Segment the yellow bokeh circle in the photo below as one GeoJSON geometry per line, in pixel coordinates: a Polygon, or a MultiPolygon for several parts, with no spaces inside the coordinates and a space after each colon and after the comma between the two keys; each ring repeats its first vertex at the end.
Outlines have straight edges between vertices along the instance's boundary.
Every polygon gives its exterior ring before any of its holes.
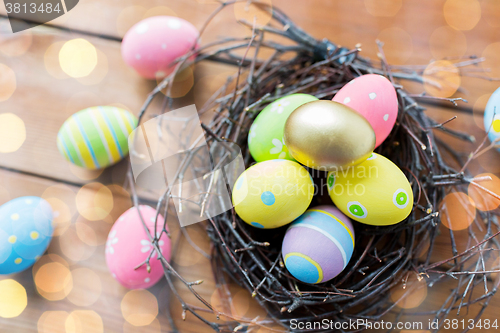
{"type": "Polygon", "coordinates": [[[25,141],[26,137],[26,130],[25,125],[23,120],[16,115],[11,113],[2,113],[0,116],[0,153],[9,153],[17,151],[22,145],[25,141]]]}
{"type": "Polygon", "coordinates": [[[390,17],[394,16],[398,13],[402,6],[403,0],[364,0],[364,4],[366,9],[371,16],[382,17],[390,17]]]}
{"type": "Polygon", "coordinates": [[[153,294],[146,290],[130,290],[123,298],[121,304],[121,311],[124,318],[127,322],[135,326],[145,326],[151,324],[158,315],[158,303],[156,298],[153,294]]]}
{"type": "Polygon", "coordinates": [[[439,60],[433,62],[426,67],[423,74],[424,84],[424,89],[429,95],[437,97],[451,97],[459,89],[461,82],[461,77],[458,69],[452,62],[445,60],[439,60]]]}
{"type": "Polygon", "coordinates": [[[68,76],[75,78],[79,78],[87,76],[93,71],[96,66],[98,61],[96,48],[88,40],[81,38],[66,41],[59,51],[59,62],[62,69],[68,76]]]}
{"type": "Polygon", "coordinates": [[[447,0],[443,7],[443,13],[446,21],[448,25],[457,30],[470,30],[474,28],[481,19],[481,7],[479,1],[475,0],[447,0]]]}
{"type": "Polygon", "coordinates": [[[27,294],[25,288],[21,284],[14,280],[10,279],[0,280],[0,317],[5,318],[13,318],[19,316],[23,312],[27,305],[27,294]]]}
{"type": "Polygon", "coordinates": [[[14,71],[8,66],[4,64],[0,63],[0,102],[8,100],[12,95],[16,89],[17,82],[16,81],[16,77],[14,71]]]}
{"type": "Polygon", "coordinates": [[[114,206],[112,193],[109,188],[99,183],[95,182],[84,185],[78,192],[76,196],[76,205],[79,213],[87,219],[92,221],[101,220],[108,216],[114,206]]]}

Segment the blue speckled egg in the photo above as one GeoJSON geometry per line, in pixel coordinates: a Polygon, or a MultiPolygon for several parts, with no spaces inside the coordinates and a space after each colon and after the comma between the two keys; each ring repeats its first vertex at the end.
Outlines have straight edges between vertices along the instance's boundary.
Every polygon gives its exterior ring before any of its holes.
{"type": "Polygon", "coordinates": [[[0,206],[0,274],[10,274],[22,271],[32,266],[36,261],[46,250],[52,238],[53,230],[52,222],[53,218],[52,210],[48,202],[39,197],[31,196],[27,196],[14,199],[0,206]]]}
{"type": "MultiPolygon", "coordinates": [[[[488,137],[491,142],[492,142],[500,138],[500,88],[498,88],[491,96],[488,101],[484,114],[484,125],[487,132],[489,128],[488,137]]],[[[496,149],[500,151],[499,147],[496,149]]]]}

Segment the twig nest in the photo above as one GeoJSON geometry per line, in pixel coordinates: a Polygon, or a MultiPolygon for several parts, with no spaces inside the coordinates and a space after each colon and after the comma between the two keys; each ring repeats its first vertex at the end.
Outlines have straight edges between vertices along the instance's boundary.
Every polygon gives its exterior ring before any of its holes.
{"type": "Polygon", "coordinates": [[[374,131],[368,121],[356,111],[345,105],[332,101],[320,100],[305,104],[297,108],[289,117],[286,122],[284,132],[284,140],[292,156],[299,162],[309,167],[320,170],[329,171],[357,164],[367,159],[374,149],[376,140],[374,131]]]}
{"type": "Polygon", "coordinates": [[[312,200],[314,192],[314,186],[312,178],[306,169],[296,162],[282,159],[278,159],[258,163],[244,171],[235,183],[232,194],[232,198],[236,213],[245,222],[255,227],[270,229],[280,227],[291,222],[305,212],[312,200]]]}
{"type": "Polygon", "coordinates": [[[391,225],[402,221],[410,214],[413,208],[413,192],[408,180],[402,171],[392,161],[381,155],[373,153],[370,158],[360,164],[329,173],[328,178],[328,187],[330,196],[335,205],[345,214],[356,221],[367,224],[380,226],[391,225]]]}

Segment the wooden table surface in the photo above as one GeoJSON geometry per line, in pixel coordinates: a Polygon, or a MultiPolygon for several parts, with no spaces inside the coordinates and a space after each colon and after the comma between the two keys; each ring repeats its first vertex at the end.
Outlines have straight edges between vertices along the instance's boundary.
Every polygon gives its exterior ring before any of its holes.
{"type": "MultiPolygon", "coordinates": [[[[144,17],[163,14],[176,15],[189,21],[199,28],[217,5],[213,0],[82,0],[73,10],[46,25],[11,35],[4,6],[0,6],[0,114],[12,113],[24,122],[25,141],[0,133],[0,143],[21,140],[22,144],[16,151],[0,154],[0,205],[18,196],[33,195],[47,199],[58,213],[56,234],[46,254],[33,268],[12,276],[1,276],[0,280],[13,279],[22,284],[28,296],[28,306],[15,318],[0,318],[0,332],[16,333],[29,332],[49,333],[62,332],[168,332],[171,328],[166,316],[169,306],[180,332],[209,332],[208,328],[191,315],[182,321],[180,303],[169,293],[165,280],[146,291],[128,291],[115,282],[107,270],[104,258],[104,243],[113,222],[132,205],[123,183],[127,160],[101,172],[88,172],[72,166],[63,159],[56,148],[56,135],[63,122],[76,111],[90,106],[111,104],[121,106],[136,114],[155,83],[141,78],[123,62],[120,52],[120,39],[129,28],[144,17]],[[63,72],[58,61],[58,52],[64,43],[75,38],[85,38],[98,50],[98,65],[87,77],[74,79],[63,72]],[[104,186],[108,187],[114,207],[103,220],[91,221],[82,216],[79,207],[99,206],[93,195],[104,186]],[[49,272],[41,267],[58,267],[49,272]]],[[[430,105],[427,112],[440,122],[457,115],[448,127],[468,132],[477,138],[476,144],[466,144],[446,135],[439,136],[459,152],[468,153],[485,137],[482,116],[487,98],[498,86],[498,81],[481,79],[474,76],[500,77],[500,3],[495,0],[352,0],[272,0],[272,5],[282,9],[300,26],[317,38],[326,38],[349,48],[361,43],[364,57],[377,58],[376,38],[383,41],[387,60],[394,65],[428,65],[432,59],[448,57],[453,61],[464,55],[487,56],[483,68],[492,68],[491,72],[462,72],[460,89],[453,97],[465,97],[469,102],[455,109],[446,104],[430,105]]],[[[195,289],[217,308],[238,317],[263,319],[267,316],[246,291],[235,285],[228,285],[234,299],[229,307],[221,305],[212,275],[209,260],[199,253],[182,236],[174,216],[168,216],[176,250],[172,263],[188,281],[205,280],[195,289]]],[[[205,61],[195,67],[194,87],[177,105],[197,104],[198,108],[235,68],[205,61]]],[[[236,23],[234,9],[228,8],[213,20],[202,39],[204,43],[226,36],[243,36],[249,33],[248,28],[236,23]]],[[[429,287],[418,310],[429,311],[438,308],[449,292],[449,285],[429,287]]],[[[495,150],[472,162],[474,172],[500,173],[500,156],[495,150]]],[[[211,247],[200,224],[185,228],[193,241],[207,253],[211,247]]],[[[483,318],[496,319],[500,309],[500,297],[494,297],[483,318]]],[[[444,235],[438,240],[439,256],[449,256],[448,241],[444,235]]],[[[189,292],[177,282],[185,300],[201,306],[189,292]]],[[[411,93],[423,93],[422,85],[403,83],[411,93]]],[[[471,318],[478,310],[472,307],[469,313],[462,312],[459,318],[471,318]]],[[[0,308],[10,303],[0,295],[0,308]]],[[[151,116],[159,106],[152,105],[151,116]]],[[[265,327],[253,331],[266,332],[265,327]]],[[[206,318],[216,319],[207,313],[206,318]]]]}

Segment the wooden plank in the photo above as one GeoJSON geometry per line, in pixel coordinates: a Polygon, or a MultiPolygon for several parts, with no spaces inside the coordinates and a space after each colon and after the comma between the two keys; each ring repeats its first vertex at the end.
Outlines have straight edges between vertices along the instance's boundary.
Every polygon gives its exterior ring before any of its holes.
{"type": "MultiPolygon", "coordinates": [[[[105,332],[145,332],[158,333],[161,326],[162,331],[169,331],[169,324],[165,312],[171,302],[174,312],[179,315],[179,305],[170,293],[165,279],[153,287],[149,289],[160,308],[159,314],[152,324],[137,328],[127,322],[122,314],[121,303],[128,290],[120,286],[111,276],[106,266],[104,256],[105,242],[112,223],[126,210],[132,206],[127,192],[117,185],[108,186],[113,196],[113,208],[105,219],[98,221],[91,221],[84,218],[77,209],[78,205],[85,205],[78,196],[78,187],[7,171],[0,170],[0,205],[13,198],[29,195],[41,196],[50,202],[57,213],[56,222],[56,233],[47,252],[33,268],[11,276],[1,276],[0,280],[11,278],[22,284],[28,294],[28,306],[20,316],[10,319],[0,318],[0,332],[33,332],[42,327],[39,332],[60,332],[49,324],[61,326],[64,333],[64,324],[68,314],[80,310],[93,310],[103,322],[105,332]],[[41,266],[51,262],[62,262],[72,272],[73,286],[70,292],[59,300],[54,300],[55,294],[47,293],[48,300],[37,292],[34,275],[41,266]],[[91,278],[94,283],[90,285],[85,283],[81,278],[91,278]],[[84,300],[95,296],[95,301],[90,304],[84,300]],[[52,311],[65,311],[59,317],[52,311]]],[[[187,281],[205,280],[196,289],[201,295],[210,301],[215,288],[210,269],[210,262],[192,248],[180,234],[179,224],[174,216],[168,216],[168,223],[176,249],[172,262],[187,281]]],[[[209,252],[209,239],[198,224],[186,228],[192,240],[205,251],[209,252]]],[[[176,322],[182,332],[202,332],[206,327],[190,314],[184,322],[177,314],[176,322]]],[[[173,279],[182,291],[182,295],[194,303],[189,291],[183,290],[179,280],[173,279]]],[[[57,286],[60,277],[53,271],[50,277],[57,286]]],[[[94,195],[97,188],[85,188],[90,198],[94,195]]],[[[148,308],[147,304],[143,304],[141,308],[148,308]]]]}

